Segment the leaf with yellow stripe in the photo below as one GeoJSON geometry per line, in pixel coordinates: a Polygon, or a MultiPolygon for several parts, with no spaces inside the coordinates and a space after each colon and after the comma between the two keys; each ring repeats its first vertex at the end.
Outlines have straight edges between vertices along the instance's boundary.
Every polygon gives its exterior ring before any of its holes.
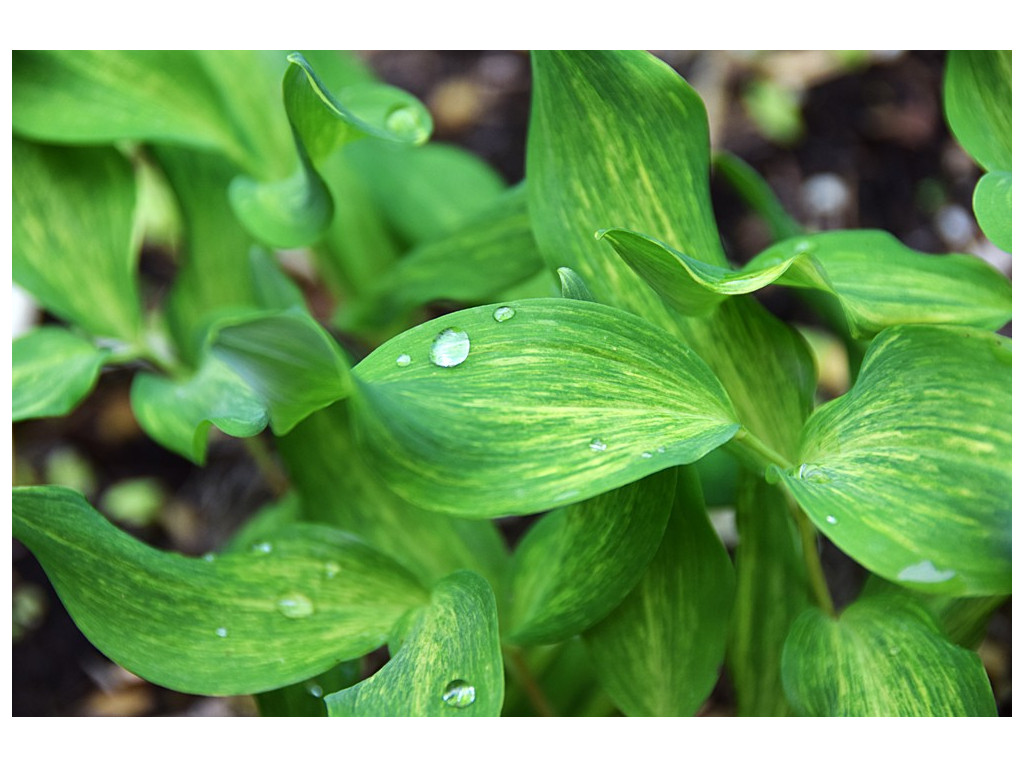
{"type": "Polygon", "coordinates": [[[1011,589],[1011,356],[1009,339],[977,329],[925,325],[894,327],[878,335],[867,352],[860,374],[851,391],[817,410],[805,426],[799,466],[780,474],[783,482],[820,530],[861,564],[887,579],[922,590],[962,596],[1010,593],[1011,589]]]}
{"type": "Polygon", "coordinates": [[[883,595],[856,600],[835,620],[816,608],[807,609],[794,623],[782,655],[782,675],[787,696],[799,714],[806,716],[859,716],[882,717],[913,716],[996,716],[995,699],[979,655],[957,646],[946,639],[928,611],[914,600],[896,595],[883,595]]]}
{"type": "Polygon", "coordinates": [[[197,559],[153,549],[113,526],[74,491],[54,486],[16,488],[13,492],[13,534],[36,555],[72,618],[91,643],[112,660],[151,682],[176,690],[206,695],[236,695],[270,690],[301,681],[335,666],[340,661],[360,657],[385,643],[393,626],[405,612],[426,602],[427,593],[407,570],[355,538],[330,527],[298,524],[275,531],[274,536],[247,551],[197,559]]]}
{"type": "Polygon", "coordinates": [[[673,465],[690,463],[733,437],[738,427],[728,396],[702,360],[672,337],[636,316],[597,303],[560,299],[530,299],[463,310],[423,324],[383,344],[353,369],[355,417],[361,440],[377,471],[397,494],[425,508],[473,518],[537,512],[595,496],[673,465]]]}
{"type": "Polygon", "coordinates": [[[12,384],[12,421],[64,415],[72,411],[94,386],[99,376],[101,368],[109,353],[63,327],[45,326],[34,330],[12,342],[11,374],[12,384]]]}

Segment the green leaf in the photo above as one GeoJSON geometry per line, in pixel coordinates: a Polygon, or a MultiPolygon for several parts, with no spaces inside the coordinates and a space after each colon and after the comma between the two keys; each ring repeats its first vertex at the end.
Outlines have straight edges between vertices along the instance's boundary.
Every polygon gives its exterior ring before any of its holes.
{"type": "Polygon", "coordinates": [[[504,543],[491,521],[464,520],[428,511],[398,496],[379,480],[373,466],[356,443],[348,403],[337,403],[311,415],[278,440],[278,447],[293,486],[298,493],[304,517],[313,522],[328,524],[357,535],[410,570],[425,584],[431,584],[458,569],[471,569],[485,576],[497,588],[503,585],[508,556],[504,543]]]}
{"type": "Polygon", "coordinates": [[[327,717],[327,709],[323,699],[325,692],[334,691],[351,686],[359,682],[361,678],[361,660],[349,660],[332,669],[301,682],[279,689],[258,694],[256,700],[261,717],[327,717]]]}
{"type": "Polygon", "coordinates": [[[268,423],[267,409],[262,399],[223,362],[208,355],[198,370],[187,378],[176,380],[152,373],[139,373],[133,380],[130,395],[132,410],[142,429],[156,442],[200,465],[205,463],[209,429],[211,425],[234,437],[249,437],[262,431],[268,423]]]}
{"type": "Polygon", "coordinates": [[[109,355],[109,351],[101,349],[64,328],[49,326],[36,329],[12,341],[12,421],[65,415],[71,412],[93,388],[99,376],[102,365],[109,355]]]}
{"type": "Polygon", "coordinates": [[[825,291],[838,299],[854,336],[871,336],[886,327],[906,323],[953,323],[997,329],[1010,320],[1010,281],[978,257],[957,254],[936,256],[913,251],[885,231],[837,231],[801,236],[771,246],[738,271],[698,261],[658,241],[634,232],[616,229],[603,233],[623,259],[670,303],[685,314],[706,314],[730,296],[752,292],[773,283],[825,291]]]}
{"type": "Polygon", "coordinates": [[[1010,339],[974,329],[928,326],[900,326],[879,334],[869,349],[857,381],[849,392],[817,410],[805,426],[799,466],[781,474],[782,481],[821,531],[862,565],[886,578],[925,591],[964,596],[1010,593],[1011,589],[1011,382],[1010,339]]]}
{"type": "Polygon", "coordinates": [[[948,57],[944,84],[943,99],[946,118],[955,137],[968,153],[987,171],[1012,171],[1012,51],[977,51],[951,51],[948,57]]]}
{"type": "Polygon", "coordinates": [[[348,155],[353,166],[368,183],[377,205],[384,211],[391,225],[407,243],[416,244],[432,241],[453,233],[492,206],[506,188],[501,176],[478,157],[456,146],[432,143],[421,147],[411,147],[376,141],[366,141],[352,147],[348,155]]]}
{"type": "Polygon", "coordinates": [[[307,60],[299,52],[287,56],[289,64],[283,79],[284,106],[294,136],[299,162],[299,168],[289,177],[272,181],[262,181],[250,176],[238,176],[229,187],[230,202],[238,217],[249,231],[268,246],[286,248],[309,245],[320,239],[328,227],[334,212],[334,203],[317,167],[332,153],[347,142],[369,136],[403,144],[420,144],[427,140],[432,129],[432,121],[425,107],[410,94],[390,86],[366,83],[352,85],[336,97],[320,79],[307,60]]]}
{"type": "Polygon", "coordinates": [[[810,604],[810,592],[800,540],[790,509],[792,503],[781,489],[771,486],[749,472],[741,472],[736,502],[736,519],[739,541],[734,557],[736,572],[736,593],[727,661],[736,696],[737,715],[745,717],[784,716],[791,712],[783,690],[780,665],[782,649],[793,622],[810,604]]]}
{"type": "Polygon", "coordinates": [[[356,539],[328,527],[305,525],[279,531],[275,538],[250,552],[200,560],[155,550],[112,526],[75,492],[52,486],[19,488],[13,490],[13,534],[36,555],[76,625],[97,648],[121,666],[159,685],[184,692],[208,695],[235,695],[279,688],[327,670],[343,660],[359,657],[381,645],[400,616],[427,599],[412,574],[356,539]]]}
{"type": "Polygon", "coordinates": [[[503,290],[532,276],[544,266],[534,240],[527,212],[525,187],[521,186],[508,191],[479,215],[451,234],[413,249],[383,276],[379,276],[375,287],[364,300],[346,311],[340,320],[344,326],[371,329],[430,301],[445,300],[473,303],[493,299],[503,290]]]}
{"type": "Polygon", "coordinates": [[[707,518],[695,470],[681,467],[675,503],[661,545],[637,586],[606,619],[582,635],[593,657],[601,683],[623,711],[629,716],[688,716],[694,714],[714,688],[724,656],[734,589],[734,575],[729,557],[707,518]]]}
{"type": "Polygon", "coordinates": [[[327,331],[308,315],[301,312],[286,312],[225,321],[212,333],[211,352],[223,361],[263,399],[269,412],[271,428],[276,435],[285,434],[311,413],[347,396],[352,388],[347,357],[327,331]]]}
{"type": "Polygon", "coordinates": [[[510,582],[509,641],[521,645],[547,644],[561,641],[580,633],[608,615],[636,585],[661,542],[675,494],[676,471],[669,469],[580,503],[550,512],[531,528],[515,552],[510,582]]]}
{"type": "Polygon", "coordinates": [[[527,514],[589,498],[670,466],[692,462],[736,434],[737,426],[727,395],[701,360],[671,337],[636,316],[595,303],[558,299],[533,299],[462,310],[413,328],[379,347],[354,369],[356,419],[365,448],[380,476],[402,497],[429,509],[471,517],[527,514]]]}
{"type": "Polygon", "coordinates": [[[726,151],[717,151],[711,156],[714,169],[768,225],[773,242],[801,235],[805,229],[788,214],[767,182],[749,165],[740,158],[726,151]]]}
{"type": "Polygon", "coordinates": [[[912,601],[892,595],[861,599],[847,607],[838,621],[830,618],[816,608],[810,608],[797,619],[786,642],[782,660],[783,680],[787,696],[801,716],[996,716],[994,695],[979,656],[956,646],[946,640],[926,609],[912,601]]]}
{"type": "Polygon", "coordinates": [[[245,155],[244,145],[222,104],[217,89],[205,70],[200,54],[187,51],[15,51],[12,60],[12,118],[14,133],[42,141],[85,144],[110,143],[120,140],[156,140],[220,151],[240,162],[245,155]]]}
{"type": "Polygon", "coordinates": [[[13,189],[13,279],[49,311],[95,335],[135,341],[141,332],[141,315],[136,277],[137,241],[134,226],[136,195],[134,176],[130,162],[114,149],[42,146],[14,139],[12,147],[13,189]]]}
{"type": "Polygon", "coordinates": [[[504,694],[504,676],[494,596],[485,579],[470,571],[460,571],[445,578],[435,586],[429,606],[421,610],[397,654],[374,676],[352,687],[333,693],[325,698],[330,716],[495,716],[500,715],[504,694]]]}
{"type": "Polygon", "coordinates": [[[986,236],[995,245],[1008,253],[1012,252],[1012,174],[1007,171],[995,171],[986,174],[980,179],[974,191],[973,206],[979,225],[986,236]]]}

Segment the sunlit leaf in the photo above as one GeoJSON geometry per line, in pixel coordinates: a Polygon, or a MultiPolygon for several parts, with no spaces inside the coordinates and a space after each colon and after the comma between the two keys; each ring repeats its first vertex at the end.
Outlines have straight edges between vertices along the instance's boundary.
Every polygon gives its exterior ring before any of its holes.
{"type": "Polygon", "coordinates": [[[16,422],[24,419],[60,416],[70,413],[92,389],[98,379],[101,368],[109,353],[64,328],[49,326],[36,329],[12,341],[11,375],[12,379],[12,420],[16,422]]]}
{"type": "Polygon", "coordinates": [[[180,691],[208,695],[230,695],[263,691],[301,681],[381,646],[401,614],[426,601],[428,597],[410,573],[360,541],[328,527],[307,525],[288,528],[249,552],[198,560],[155,550],[114,527],[87,504],[78,493],[54,486],[16,488],[13,492],[13,534],[36,555],[73,620],[92,643],[115,662],[154,683],[180,691]]]}
{"type": "Polygon", "coordinates": [[[380,671],[361,683],[329,695],[325,699],[330,716],[496,716],[500,715],[504,694],[504,677],[494,596],[485,579],[470,571],[460,571],[445,578],[434,587],[430,605],[421,609],[398,651],[380,671]]]}

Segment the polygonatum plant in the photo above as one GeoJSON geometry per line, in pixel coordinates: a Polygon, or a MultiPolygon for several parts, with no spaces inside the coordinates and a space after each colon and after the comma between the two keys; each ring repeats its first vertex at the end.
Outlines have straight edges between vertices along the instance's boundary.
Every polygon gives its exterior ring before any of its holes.
{"type": "MultiPolygon", "coordinates": [[[[108,658],[157,685],[208,696],[255,694],[263,714],[492,716],[514,714],[686,716],[699,711],[727,667],[739,715],[993,715],[997,705],[975,644],[987,619],[1011,592],[1010,419],[1010,283],[973,254],[921,254],[881,230],[806,231],[787,215],[764,181],[738,158],[711,153],[705,107],[697,92],[665,63],[645,52],[535,52],[525,181],[511,188],[464,150],[429,142],[431,116],[415,97],[377,81],[355,58],[325,52],[15,52],[13,62],[14,278],[55,320],[12,343],[14,420],[68,415],[112,366],[134,370],[130,404],[140,427],[158,444],[203,466],[211,427],[246,441],[269,428],[289,486],[217,551],[197,558],[155,548],[116,526],[75,489],[44,485],[13,488],[13,535],[35,554],[78,628],[108,658]],[[770,313],[754,294],[772,285],[790,287],[822,312],[851,351],[852,386],[826,403],[816,400],[817,364],[802,330],[770,313]],[[710,199],[712,168],[768,223],[774,242],[745,266],[728,262],[710,199]],[[837,607],[818,553],[823,536],[871,574],[860,597],[837,607]],[[175,250],[179,266],[166,297],[145,297],[137,270],[141,245],[155,241],[175,250]],[[301,249],[338,309],[318,316],[276,255],[301,249]],[[706,511],[711,495],[734,510],[739,546],[728,550],[706,511]],[[496,521],[538,516],[511,547],[496,521]],[[364,680],[358,660],[386,646],[387,663],[364,680]],[[424,321],[418,309],[441,298],[463,308],[424,321]]],[[[1010,53],[951,54],[944,95],[952,131],[986,172],[974,197],[978,220],[995,244],[1010,250],[1010,53]]]]}

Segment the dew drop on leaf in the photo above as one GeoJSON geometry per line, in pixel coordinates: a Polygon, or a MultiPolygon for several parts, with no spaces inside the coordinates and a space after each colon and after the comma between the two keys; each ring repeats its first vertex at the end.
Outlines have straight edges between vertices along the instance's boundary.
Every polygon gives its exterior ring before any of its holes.
{"type": "Polygon", "coordinates": [[[424,137],[426,130],[415,110],[405,106],[399,106],[391,111],[385,118],[385,127],[398,138],[413,142],[419,141],[424,137]]]}
{"type": "Polygon", "coordinates": [[[497,322],[501,323],[511,319],[515,316],[516,312],[512,307],[506,306],[501,306],[494,310],[493,317],[497,322]]]}
{"type": "Polygon", "coordinates": [[[273,546],[268,542],[260,542],[255,544],[251,547],[251,551],[258,554],[268,554],[272,552],[273,546]]]}
{"type": "Polygon", "coordinates": [[[322,698],[323,694],[323,688],[319,685],[315,683],[311,682],[307,682],[305,686],[308,693],[315,698],[322,698]]]}
{"type": "Polygon", "coordinates": [[[640,454],[641,458],[645,459],[649,459],[653,457],[653,454],[649,451],[645,451],[640,454]]]}
{"type": "Polygon", "coordinates": [[[601,452],[607,450],[607,444],[603,442],[600,438],[594,438],[589,445],[590,449],[595,452],[601,452]]]}
{"type": "Polygon", "coordinates": [[[808,482],[820,484],[829,483],[832,481],[831,476],[822,468],[806,463],[800,465],[797,471],[797,477],[808,482]]]}
{"type": "Polygon", "coordinates": [[[438,366],[447,368],[457,366],[467,359],[470,348],[470,341],[467,333],[455,328],[447,328],[439,333],[432,344],[430,351],[430,361],[438,366]]]}
{"type": "Polygon", "coordinates": [[[837,522],[837,518],[831,515],[827,515],[825,519],[828,524],[835,525],[837,522]]]}
{"type": "Polygon", "coordinates": [[[302,618],[310,616],[314,613],[314,607],[312,601],[304,595],[299,593],[292,593],[283,597],[278,601],[277,606],[278,610],[285,616],[289,618],[302,618]]]}
{"type": "Polygon", "coordinates": [[[327,578],[334,578],[341,570],[340,565],[334,562],[327,562],[324,567],[327,578]]]}
{"type": "Polygon", "coordinates": [[[219,637],[223,638],[228,636],[228,630],[224,627],[219,627],[215,630],[215,634],[219,637]]]}
{"type": "Polygon", "coordinates": [[[899,581],[925,583],[939,583],[947,581],[956,576],[956,571],[948,569],[939,569],[929,559],[906,567],[896,576],[899,581]]]}
{"type": "Polygon", "coordinates": [[[216,558],[216,554],[211,552],[212,553],[207,553],[202,556],[202,560],[209,562],[213,562],[216,558]]]}
{"type": "Polygon", "coordinates": [[[400,367],[406,367],[411,363],[411,359],[410,355],[404,353],[399,355],[396,359],[396,364],[400,367]]]}
{"type": "Polygon", "coordinates": [[[475,701],[476,695],[475,687],[464,680],[460,679],[452,680],[446,687],[442,695],[442,700],[447,706],[458,708],[464,708],[470,705],[475,701]]]}

